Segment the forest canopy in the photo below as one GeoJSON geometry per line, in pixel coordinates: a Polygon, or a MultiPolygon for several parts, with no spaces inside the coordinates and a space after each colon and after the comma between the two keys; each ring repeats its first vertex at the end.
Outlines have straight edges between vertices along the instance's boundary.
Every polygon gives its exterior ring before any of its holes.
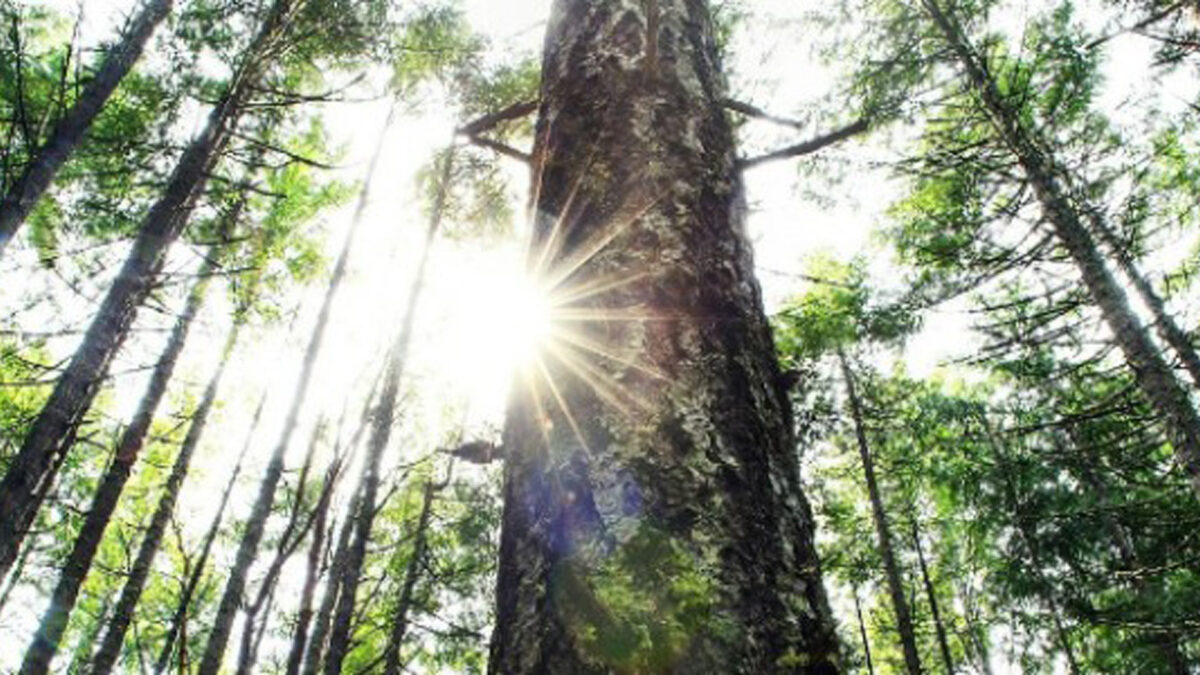
{"type": "Polygon", "coordinates": [[[0,0],[0,673],[794,673],[1200,673],[1200,4],[1162,0],[0,0]]]}

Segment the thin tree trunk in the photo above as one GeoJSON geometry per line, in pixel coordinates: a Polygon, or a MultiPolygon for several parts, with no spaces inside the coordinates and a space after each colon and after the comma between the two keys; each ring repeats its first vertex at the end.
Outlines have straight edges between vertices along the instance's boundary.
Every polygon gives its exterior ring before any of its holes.
{"type": "Polygon", "coordinates": [[[181,637],[185,627],[188,608],[202,578],[207,561],[220,530],[224,513],[242,469],[245,458],[249,451],[263,411],[267,397],[265,391],[260,396],[236,464],[224,489],[217,509],[204,538],[197,564],[188,577],[179,597],[176,609],[172,616],[154,667],[154,675],[162,675],[169,665],[176,639],[181,637]]]}
{"type": "Polygon", "coordinates": [[[123,587],[115,611],[91,664],[91,672],[96,673],[109,673],[116,663],[127,631],[161,545],[168,524],[173,513],[193,456],[202,436],[217,395],[222,377],[238,338],[240,324],[235,323],[227,336],[221,359],[211,377],[200,402],[193,416],[191,425],[173,465],[141,545],[134,565],[123,587]]]}
{"type": "Polygon", "coordinates": [[[32,498],[40,484],[53,481],[54,452],[81,422],[109,369],[111,362],[126,337],[141,304],[153,286],[164,263],[167,251],[183,230],[195,204],[230,137],[240,113],[241,104],[264,67],[260,53],[268,49],[285,23],[282,11],[288,0],[277,0],[224,95],[210,113],[204,129],[185,150],[162,195],[145,216],[130,253],[72,359],[53,390],[0,483],[0,578],[7,572],[41,502],[32,498]]]}
{"type": "Polygon", "coordinates": [[[532,270],[551,296],[561,330],[514,385],[504,435],[505,479],[495,624],[489,666],[492,673],[653,671],[840,673],[837,642],[813,542],[813,519],[801,487],[792,420],[743,229],[744,207],[732,130],[721,102],[726,96],[709,10],[700,0],[556,0],[547,26],[534,157],[532,270]]]}
{"type": "Polygon", "coordinates": [[[426,482],[421,509],[413,536],[413,546],[407,563],[399,597],[392,615],[388,639],[384,652],[384,675],[399,675],[401,670],[400,651],[407,633],[407,628],[415,590],[424,568],[428,539],[428,532],[434,499],[437,493],[449,483],[449,466],[446,479],[439,483],[434,483],[431,479],[426,482]]]}
{"type": "Polygon", "coordinates": [[[909,604],[904,595],[903,582],[895,556],[891,533],[877,482],[872,455],[864,426],[862,405],[857,393],[856,380],[845,355],[840,349],[837,354],[845,383],[858,448],[863,469],[863,474],[867,489],[881,558],[884,564],[886,579],[897,623],[897,627],[908,672],[913,675],[922,671],[909,604]]]}
{"type": "Polygon", "coordinates": [[[952,675],[955,671],[953,659],[949,644],[947,632],[942,620],[935,587],[932,581],[924,555],[919,525],[914,515],[912,522],[912,535],[924,586],[934,623],[940,651],[947,674],[952,675]]]}
{"type": "Polygon", "coordinates": [[[306,575],[302,592],[300,605],[293,634],[286,667],[286,675],[298,675],[303,658],[308,632],[313,616],[313,602],[320,573],[321,555],[325,545],[329,504],[328,499],[323,508],[319,509],[314,527],[314,532],[307,556],[306,575]]]}
{"type": "Polygon", "coordinates": [[[367,454],[359,490],[362,494],[362,505],[354,522],[354,535],[342,576],[338,602],[333,618],[324,670],[327,675],[337,675],[349,650],[352,618],[354,614],[358,586],[374,520],[383,454],[387,447],[395,420],[395,409],[405,365],[418,303],[424,287],[426,271],[433,243],[440,228],[453,165],[453,146],[446,151],[436,190],[435,200],[426,231],[420,258],[405,307],[401,326],[386,359],[380,400],[373,417],[367,454]]]}
{"type": "MultiPolygon", "coordinates": [[[[274,504],[276,488],[282,475],[284,459],[292,436],[299,422],[299,415],[306,399],[313,369],[321,350],[334,298],[345,276],[352,245],[361,222],[378,157],[376,153],[368,170],[368,176],[348,233],[336,263],[303,358],[299,379],[279,439],[265,472],[245,530],[239,544],[234,563],[225,586],[199,668],[200,675],[215,675],[220,668],[238,607],[241,603],[250,567],[255,562],[267,519],[274,504]]],[[[396,109],[394,104],[388,115],[385,130],[390,126],[396,109]]]]}
{"type": "Polygon", "coordinates": [[[99,68],[70,108],[56,124],[50,136],[28,163],[23,173],[9,188],[0,200],[0,258],[20,226],[34,207],[38,199],[50,185],[58,171],[72,154],[121,81],[133,67],[156,28],[170,12],[174,0],[148,0],[131,23],[128,31],[106,55],[99,68]]]}
{"type": "Polygon", "coordinates": [[[1115,234],[1101,215],[1092,208],[1086,213],[1093,229],[1108,248],[1118,264],[1154,317],[1154,325],[1162,341],[1171,347],[1189,375],[1194,386],[1200,387],[1200,358],[1190,337],[1179,325],[1166,307],[1165,302],[1139,267],[1131,254],[1120,242],[1115,234]]]}
{"type": "Polygon", "coordinates": [[[969,43],[957,22],[939,8],[935,0],[921,1],[967,74],[970,83],[980,97],[993,125],[1023,170],[1056,236],[1080,272],[1082,281],[1112,332],[1147,399],[1165,420],[1170,431],[1177,460],[1190,479],[1195,494],[1200,500],[1200,415],[1130,305],[1124,289],[1116,282],[1060,177],[1068,175],[1058,164],[1044,139],[1023,124],[1015,111],[1008,105],[984,63],[969,43]]]}
{"type": "MultiPolygon", "coordinates": [[[[188,337],[193,322],[201,309],[214,272],[220,264],[225,246],[223,242],[214,245],[206,257],[183,311],[176,322],[165,347],[154,368],[137,411],[122,434],[115,453],[94,495],[85,519],[66,561],[38,630],[26,652],[21,670],[22,675],[40,675],[47,672],[56,653],[78,596],[120,497],[145,444],[156,412],[164,396],[188,337]]],[[[240,212],[239,207],[232,215],[234,222],[240,212]]]]}
{"type": "Polygon", "coordinates": [[[1067,661],[1068,671],[1073,675],[1077,675],[1081,672],[1068,631],[1062,621],[1062,611],[1044,575],[1041,554],[1028,517],[1013,481],[1006,448],[997,435],[985,413],[979,415],[987,440],[1003,481],[1004,499],[1013,518],[1018,539],[1026,550],[1031,571],[1037,582],[1038,594],[1049,610],[1055,627],[1055,635],[1067,661]]]}
{"type": "Polygon", "coordinates": [[[258,645],[262,631],[269,619],[269,614],[264,614],[263,609],[270,606],[283,567],[308,533],[318,516],[318,511],[327,504],[339,472],[339,458],[334,458],[326,471],[318,503],[311,512],[305,515],[303,524],[301,518],[303,504],[302,500],[311,466],[325,423],[322,418],[315,427],[297,483],[296,495],[287,524],[279,539],[275,555],[253,602],[247,607],[237,671],[238,675],[248,675],[256,660],[258,645]],[[256,627],[256,619],[263,615],[262,626],[256,627]]]}
{"type": "Polygon", "coordinates": [[[341,588],[342,571],[346,563],[355,519],[360,506],[361,495],[355,493],[347,507],[343,525],[340,531],[336,548],[330,565],[328,577],[321,604],[314,622],[312,636],[307,646],[304,659],[303,675],[314,675],[319,672],[328,641],[328,633],[341,588]]]}
{"type": "Polygon", "coordinates": [[[874,675],[873,663],[868,636],[862,611],[858,591],[858,587],[854,585],[853,592],[854,604],[859,631],[865,657],[868,675],[874,675]]]}

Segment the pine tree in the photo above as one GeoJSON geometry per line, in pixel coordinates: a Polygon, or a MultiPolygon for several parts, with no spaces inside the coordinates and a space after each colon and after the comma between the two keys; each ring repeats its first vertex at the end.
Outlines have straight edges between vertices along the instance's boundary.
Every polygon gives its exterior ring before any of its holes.
{"type": "Polygon", "coordinates": [[[800,486],[791,419],[741,224],[744,209],[711,19],[704,3],[678,0],[573,2],[555,1],[547,31],[534,159],[534,242],[529,265],[550,294],[565,329],[545,361],[517,383],[505,429],[505,501],[490,672],[594,672],[685,669],[716,672],[840,672],[838,648],[812,541],[812,519],[800,486]]]}

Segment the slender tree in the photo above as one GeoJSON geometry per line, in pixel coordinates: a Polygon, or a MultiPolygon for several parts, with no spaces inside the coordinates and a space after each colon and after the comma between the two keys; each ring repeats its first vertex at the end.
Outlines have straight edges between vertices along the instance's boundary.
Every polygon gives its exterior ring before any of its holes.
{"type": "Polygon", "coordinates": [[[22,223],[53,180],[56,174],[82,140],[94,120],[122,80],[142,54],[146,44],[156,28],[171,11],[173,0],[147,0],[130,24],[125,34],[106,54],[100,66],[71,106],[58,121],[46,141],[28,162],[21,176],[14,181],[0,200],[0,258],[22,223]]]}
{"type": "MultiPolygon", "coordinates": [[[[303,355],[298,383],[292,397],[279,439],[270,458],[259,487],[246,528],[240,540],[233,566],[230,570],[199,668],[201,675],[214,675],[220,668],[238,607],[241,603],[250,568],[256,558],[267,520],[275,502],[276,490],[283,472],[285,455],[299,421],[299,416],[308,393],[313,369],[322,347],[334,298],[345,276],[354,240],[362,222],[369,188],[378,159],[378,153],[373,157],[349,230],[333,269],[314,327],[303,355]]],[[[385,131],[390,125],[396,111],[394,105],[389,111],[384,127],[385,131]]]]}
{"type": "Polygon", "coordinates": [[[547,288],[562,330],[513,393],[504,434],[505,486],[495,625],[489,667],[491,672],[589,672],[650,671],[835,673],[842,668],[812,538],[812,519],[800,483],[790,414],[742,227],[744,209],[712,20],[706,3],[680,0],[559,0],[553,4],[544,46],[540,106],[534,151],[534,241],[530,264],[537,282],[547,288]]]}
{"type": "Polygon", "coordinates": [[[276,0],[242,58],[224,94],[210,112],[204,128],[183,153],[164,191],[145,216],[131,251],[84,337],[83,341],[59,379],[0,483],[0,578],[8,571],[41,503],[35,496],[54,480],[55,455],[71,450],[63,442],[80,423],[131,327],[139,307],[152,288],[165,261],[167,250],[184,229],[197,198],[206,184],[232,134],[244,102],[267,65],[289,19],[290,0],[276,0]]]}
{"type": "Polygon", "coordinates": [[[883,561],[887,583],[897,624],[897,629],[903,650],[907,671],[914,675],[922,670],[910,606],[904,595],[904,584],[893,544],[893,539],[876,476],[874,461],[866,431],[863,407],[857,391],[855,377],[845,353],[839,350],[838,359],[845,386],[866,487],[868,492],[880,555],[883,561]]]}
{"type": "Polygon", "coordinates": [[[401,325],[386,358],[380,398],[374,413],[361,482],[361,504],[353,524],[354,533],[340,582],[338,602],[333,618],[324,670],[327,675],[335,675],[340,672],[350,644],[351,621],[355,608],[358,583],[360,579],[375,516],[383,454],[388,446],[395,420],[395,410],[407,359],[417,307],[424,287],[426,270],[434,241],[440,228],[453,164],[453,146],[443,154],[434,201],[423,243],[423,247],[406,303],[401,325]]]}
{"type": "Polygon", "coordinates": [[[221,240],[211,247],[185,305],[154,368],[137,411],[120,438],[114,457],[107,468],[95,493],[82,528],[65,563],[50,604],[28,649],[21,670],[22,674],[33,675],[47,672],[65,631],[76,600],[122,493],[145,444],[156,412],[164,396],[194,321],[201,309],[209,286],[225,254],[226,244],[240,213],[240,201],[229,216],[221,240]]]}

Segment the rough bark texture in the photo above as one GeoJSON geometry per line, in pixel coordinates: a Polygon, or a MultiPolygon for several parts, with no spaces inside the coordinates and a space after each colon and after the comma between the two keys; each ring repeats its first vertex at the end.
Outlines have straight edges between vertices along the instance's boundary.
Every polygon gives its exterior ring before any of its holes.
{"type": "Polygon", "coordinates": [[[238,339],[240,324],[234,324],[227,336],[221,359],[211,377],[192,417],[191,424],[173,464],[149,525],[140,545],[135,561],[123,586],[112,617],[109,621],[99,648],[91,661],[91,672],[98,674],[110,672],[116,663],[127,631],[134,617],[134,612],[147,582],[153,565],[177,502],[184,481],[190,468],[191,460],[202,436],[215,401],[228,360],[238,339]]]}
{"type": "Polygon", "coordinates": [[[108,53],[101,65],[70,108],[55,125],[49,137],[0,201],[0,256],[36,203],[78,145],[121,81],[131,69],[142,53],[146,44],[156,28],[169,13],[174,0],[149,0],[132,21],[128,31],[108,53]]]}
{"type": "Polygon", "coordinates": [[[232,133],[243,102],[265,65],[263,56],[283,29],[282,0],[278,0],[254,39],[223,97],[210,112],[205,127],[184,151],[161,196],[145,215],[130,253],[72,359],[59,379],[0,484],[0,579],[7,572],[42,501],[37,498],[55,478],[56,455],[70,451],[63,443],[81,422],[128,333],[139,307],[153,286],[164,263],[169,246],[179,237],[195,204],[232,133]]]}
{"type": "Polygon", "coordinates": [[[201,308],[214,271],[219,263],[222,246],[218,244],[209,252],[198,278],[153,370],[137,411],[121,435],[116,451],[97,488],[82,526],[73,544],[38,630],[26,653],[20,672],[24,675],[40,675],[47,672],[68,624],[69,618],[109,522],[141,451],[145,445],[156,411],[164,396],[186,342],[193,322],[201,308]]]}
{"type": "Polygon", "coordinates": [[[853,373],[845,355],[839,351],[838,358],[845,382],[857,444],[859,451],[881,558],[884,564],[885,574],[905,660],[906,668],[911,675],[916,675],[922,671],[910,607],[905,597],[903,580],[895,555],[891,532],[878,485],[872,456],[864,425],[864,416],[853,373]]]}
{"type": "Polygon", "coordinates": [[[548,23],[534,161],[535,233],[530,263],[555,300],[561,333],[515,387],[502,444],[507,449],[496,624],[489,668],[496,673],[670,672],[687,673],[840,672],[838,649],[812,540],[812,517],[801,488],[792,423],[752,267],[732,133],[720,101],[726,97],[707,7],[699,0],[557,0],[548,23]]]}
{"type": "Polygon", "coordinates": [[[1200,499],[1200,415],[1129,303],[1126,293],[1113,276],[1085,223],[1086,208],[1082,210],[1075,205],[1087,202],[1082,196],[1070,194],[1066,174],[1037,130],[1029,128],[1004,98],[987,68],[953,16],[944,12],[934,0],[922,0],[923,5],[966,74],[993,126],[1025,174],[1057,238],[1079,271],[1083,284],[1105,320],[1147,399],[1163,418],[1169,430],[1177,460],[1190,479],[1194,491],[1200,499]]]}

